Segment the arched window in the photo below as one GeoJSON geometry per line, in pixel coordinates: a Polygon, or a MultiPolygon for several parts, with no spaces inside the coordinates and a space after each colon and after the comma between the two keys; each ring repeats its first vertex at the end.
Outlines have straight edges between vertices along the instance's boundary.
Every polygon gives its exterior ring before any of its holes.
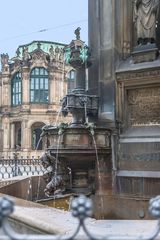
{"type": "Polygon", "coordinates": [[[13,106],[21,105],[22,101],[22,84],[21,73],[19,72],[15,74],[11,81],[11,87],[12,105],[13,106]]]}
{"type": "Polygon", "coordinates": [[[69,93],[75,88],[76,80],[75,82],[76,78],[76,71],[75,70],[71,70],[71,72],[70,70],[67,76],[68,88],[68,93],[69,93]]]}
{"type": "Polygon", "coordinates": [[[30,77],[30,102],[33,103],[48,103],[48,73],[46,69],[44,68],[39,68],[35,67],[31,72],[30,77]]]}

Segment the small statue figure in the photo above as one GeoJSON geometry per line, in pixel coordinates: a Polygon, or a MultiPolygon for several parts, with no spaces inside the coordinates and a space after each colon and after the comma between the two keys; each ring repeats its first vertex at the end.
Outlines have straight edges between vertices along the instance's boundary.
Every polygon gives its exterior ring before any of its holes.
{"type": "Polygon", "coordinates": [[[134,8],[133,21],[135,23],[137,35],[137,40],[138,44],[142,44],[141,45],[149,43],[155,43],[156,39],[156,27],[159,10],[160,1],[158,0],[135,0],[134,4],[134,8]]]}
{"type": "Polygon", "coordinates": [[[79,40],[80,40],[80,32],[81,28],[79,26],[74,32],[76,36],[76,39],[79,40]]]}
{"type": "Polygon", "coordinates": [[[51,44],[50,50],[49,48],[50,58],[51,61],[55,60],[55,54],[53,46],[51,44]]]}
{"type": "Polygon", "coordinates": [[[60,51],[59,58],[60,62],[63,62],[64,58],[64,52],[62,48],[60,51]]]}
{"type": "Polygon", "coordinates": [[[3,67],[7,65],[8,65],[9,55],[7,54],[1,54],[1,63],[2,67],[3,67]]]}
{"type": "Polygon", "coordinates": [[[63,179],[61,175],[54,175],[46,186],[46,188],[44,190],[46,196],[48,197],[52,194],[54,195],[59,193],[63,193],[62,192],[64,189],[64,184],[63,179]]]}
{"type": "Polygon", "coordinates": [[[17,48],[16,53],[16,57],[19,58],[20,56],[20,52],[19,48],[17,48]]]}
{"type": "Polygon", "coordinates": [[[26,62],[27,64],[28,60],[30,60],[30,55],[28,51],[28,47],[24,47],[23,50],[23,60],[25,64],[26,62]]]}
{"type": "Polygon", "coordinates": [[[59,60],[59,56],[60,50],[58,46],[55,48],[55,52],[56,56],[55,55],[57,62],[59,60]]]}
{"type": "Polygon", "coordinates": [[[66,173],[66,166],[63,165],[59,160],[47,153],[45,153],[40,157],[40,161],[41,161],[43,166],[46,171],[45,171],[43,176],[45,180],[47,183],[46,187],[44,190],[46,196],[54,195],[58,193],[62,193],[65,189],[65,183],[64,181],[66,173]]]}
{"type": "Polygon", "coordinates": [[[89,55],[89,48],[86,46],[84,46],[84,47],[80,49],[80,57],[82,60],[84,64],[87,60],[89,55]]]}
{"type": "Polygon", "coordinates": [[[37,47],[40,51],[41,47],[41,43],[39,42],[37,42],[37,47]]]}

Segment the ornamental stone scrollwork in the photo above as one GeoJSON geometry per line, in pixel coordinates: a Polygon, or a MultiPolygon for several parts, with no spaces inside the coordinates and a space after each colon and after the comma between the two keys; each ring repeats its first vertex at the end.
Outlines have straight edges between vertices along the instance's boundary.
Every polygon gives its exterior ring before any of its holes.
{"type": "Polygon", "coordinates": [[[160,124],[159,104],[160,100],[160,87],[150,87],[152,88],[136,89],[132,90],[128,90],[128,104],[129,112],[128,116],[130,116],[128,120],[129,122],[132,126],[143,125],[151,125],[149,124],[155,125],[160,124]]]}
{"type": "Polygon", "coordinates": [[[30,59],[31,64],[35,63],[38,64],[43,64],[41,65],[45,64],[43,63],[48,64],[49,56],[49,55],[44,52],[40,49],[38,49],[34,50],[31,54],[31,61],[30,59]]]}
{"type": "Polygon", "coordinates": [[[20,60],[20,59],[16,57],[17,58],[10,59],[14,62],[10,65],[10,67],[12,74],[15,72],[20,71],[22,66],[22,60],[20,60]]]}

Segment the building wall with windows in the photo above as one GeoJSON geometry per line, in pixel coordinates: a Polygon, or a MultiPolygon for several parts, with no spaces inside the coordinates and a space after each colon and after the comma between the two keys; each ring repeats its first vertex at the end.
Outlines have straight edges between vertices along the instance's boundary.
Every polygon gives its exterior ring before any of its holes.
{"type": "Polygon", "coordinates": [[[45,140],[40,141],[41,129],[46,124],[56,124],[57,115],[60,109],[60,101],[66,93],[71,91],[74,87],[75,75],[75,71],[69,66],[65,64],[64,57],[64,44],[42,41],[33,41],[32,43],[21,46],[18,47],[15,58],[10,59],[8,54],[1,54],[1,60],[2,70],[0,74],[0,143],[1,154],[5,157],[12,157],[14,152],[17,151],[22,156],[40,156],[42,151],[45,149],[45,140]]]}

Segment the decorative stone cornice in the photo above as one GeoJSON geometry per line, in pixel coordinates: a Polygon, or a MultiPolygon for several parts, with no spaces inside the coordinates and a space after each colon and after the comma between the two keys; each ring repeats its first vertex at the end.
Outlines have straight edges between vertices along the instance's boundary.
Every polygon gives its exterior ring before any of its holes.
{"type": "Polygon", "coordinates": [[[155,68],[157,69],[144,69],[132,71],[121,72],[117,72],[116,75],[116,79],[119,81],[134,79],[146,78],[151,77],[158,77],[160,80],[160,68],[155,68]]]}

